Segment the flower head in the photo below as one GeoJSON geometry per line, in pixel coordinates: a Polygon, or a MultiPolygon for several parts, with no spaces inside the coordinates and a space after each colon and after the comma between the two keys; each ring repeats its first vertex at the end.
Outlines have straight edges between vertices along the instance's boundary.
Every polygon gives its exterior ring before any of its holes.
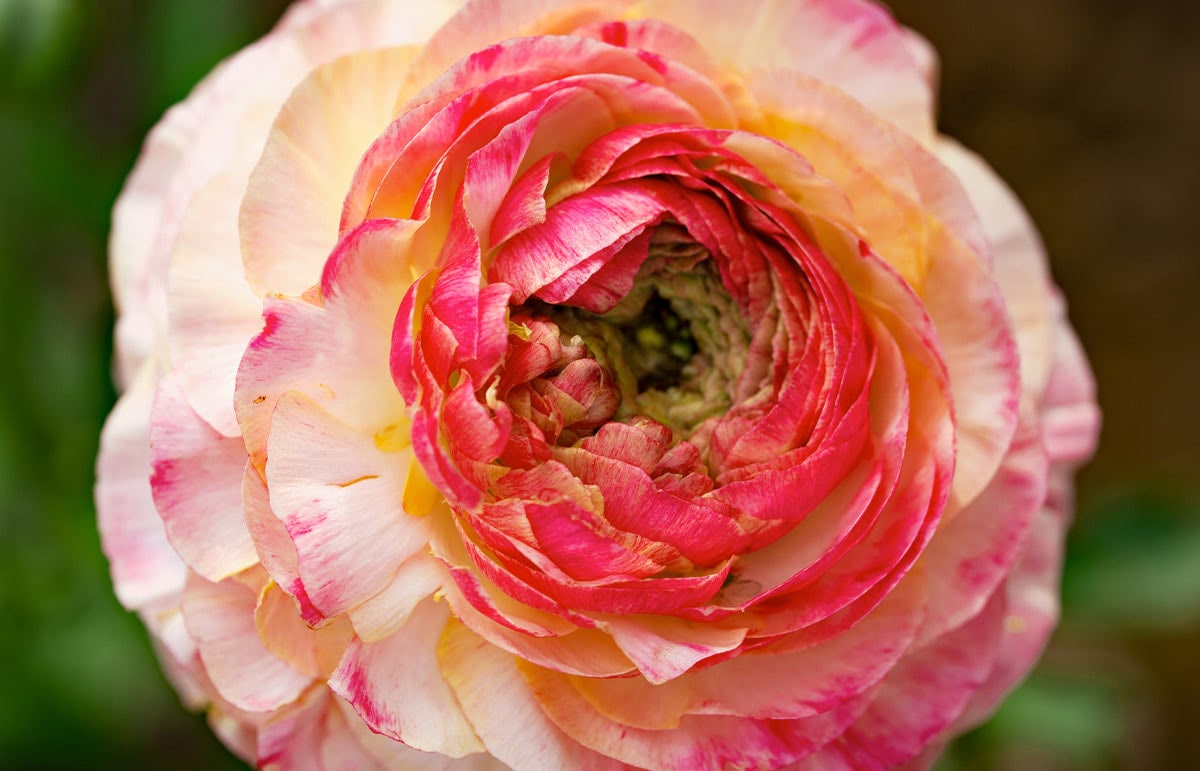
{"type": "Polygon", "coordinates": [[[928,46],[865,0],[806,0],[797,3],[639,2],[406,3],[395,0],[300,2],[269,36],[224,64],[156,128],[116,210],[113,243],[120,376],[127,390],[106,427],[98,469],[100,523],[119,598],[142,614],[177,685],[237,753],[265,768],[447,767],[716,769],[890,767],[931,758],[951,735],[985,716],[1034,660],[1057,615],[1053,589],[1070,502],[1070,470],[1090,453],[1098,420],[1090,376],[1023,210],[980,160],[934,131],[928,46]]]}

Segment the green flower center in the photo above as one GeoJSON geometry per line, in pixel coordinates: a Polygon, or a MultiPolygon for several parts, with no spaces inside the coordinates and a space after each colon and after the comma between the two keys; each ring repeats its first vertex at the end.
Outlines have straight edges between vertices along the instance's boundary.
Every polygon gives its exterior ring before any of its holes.
{"type": "Polygon", "coordinates": [[[705,420],[725,414],[731,406],[731,384],[745,367],[751,336],[739,307],[722,284],[707,253],[693,241],[654,243],[628,295],[606,313],[598,314],[565,305],[543,305],[533,313],[557,324],[564,342],[578,338],[593,358],[612,375],[622,398],[613,419],[624,421],[642,414],[670,427],[679,439],[688,439],[705,420]]]}

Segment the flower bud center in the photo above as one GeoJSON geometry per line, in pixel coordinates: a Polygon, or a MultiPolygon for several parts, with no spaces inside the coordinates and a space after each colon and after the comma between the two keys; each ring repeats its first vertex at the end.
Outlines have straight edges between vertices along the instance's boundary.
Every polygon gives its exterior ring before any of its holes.
{"type": "Polygon", "coordinates": [[[677,225],[661,225],[629,294],[605,313],[595,313],[568,305],[551,305],[533,299],[524,306],[530,315],[557,325],[564,345],[572,341],[582,342],[588,356],[595,359],[616,385],[620,399],[613,419],[627,422],[637,416],[647,416],[670,428],[678,439],[689,439],[705,420],[725,414],[731,405],[729,384],[744,367],[750,336],[740,310],[715,273],[715,267],[706,250],[690,239],[677,225]]]}

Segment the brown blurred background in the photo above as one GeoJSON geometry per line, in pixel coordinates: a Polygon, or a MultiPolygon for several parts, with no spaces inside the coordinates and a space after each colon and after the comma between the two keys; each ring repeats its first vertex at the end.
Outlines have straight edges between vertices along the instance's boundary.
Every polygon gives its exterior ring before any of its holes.
{"type": "MultiPolygon", "coordinates": [[[[1200,2],[1186,0],[892,0],[896,16],[931,39],[942,59],[941,127],[986,157],[1026,203],[1046,241],[1054,270],[1098,377],[1105,422],[1100,452],[1079,478],[1079,509],[1064,579],[1064,620],[1041,666],[991,722],[959,741],[943,763],[944,769],[1194,769],[1200,763],[1200,383],[1200,216],[1193,212],[1200,200],[1200,2]]],[[[0,619],[0,767],[15,769],[140,768],[206,769],[238,767],[197,718],[185,714],[159,675],[140,625],[113,600],[94,527],[89,487],[99,427],[114,398],[108,371],[112,314],[104,268],[109,210],[149,126],[219,60],[265,32],[287,4],[274,0],[0,0],[0,331],[9,373],[0,380],[0,619]]]]}
{"type": "Polygon", "coordinates": [[[1069,544],[1063,622],[1038,672],[991,724],[961,743],[961,768],[1047,769],[1052,768],[1188,769],[1200,767],[1200,355],[1200,114],[1200,4],[1191,0],[961,0],[953,2],[891,1],[898,19],[925,34],[941,53],[941,128],[981,153],[1016,190],[1042,231],[1056,278],[1068,298],[1070,314],[1096,371],[1105,419],[1099,452],[1079,478],[1077,525],[1069,544]]]}

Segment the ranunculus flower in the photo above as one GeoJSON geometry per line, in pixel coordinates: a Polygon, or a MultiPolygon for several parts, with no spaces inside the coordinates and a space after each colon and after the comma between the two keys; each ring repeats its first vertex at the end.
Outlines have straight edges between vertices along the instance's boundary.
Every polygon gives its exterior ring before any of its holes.
{"type": "Polygon", "coordinates": [[[728,3],[717,0],[489,0],[300,2],[268,36],[223,64],[155,128],[116,208],[112,246],[119,378],[125,390],[103,433],[97,494],[101,529],[119,599],[146,621],[171,679],[235,752],[259,766],[288,769],[450,768],[863,769],[927,763],[954,733],[982,719],[1034,661],[1056,617],[1056,585],[1074,466],[1091,452],[1098,422],[1090,376],[1025,213],[983,162],[934,131],[931,50],[878,6],[863,0],[728,3]]]}

